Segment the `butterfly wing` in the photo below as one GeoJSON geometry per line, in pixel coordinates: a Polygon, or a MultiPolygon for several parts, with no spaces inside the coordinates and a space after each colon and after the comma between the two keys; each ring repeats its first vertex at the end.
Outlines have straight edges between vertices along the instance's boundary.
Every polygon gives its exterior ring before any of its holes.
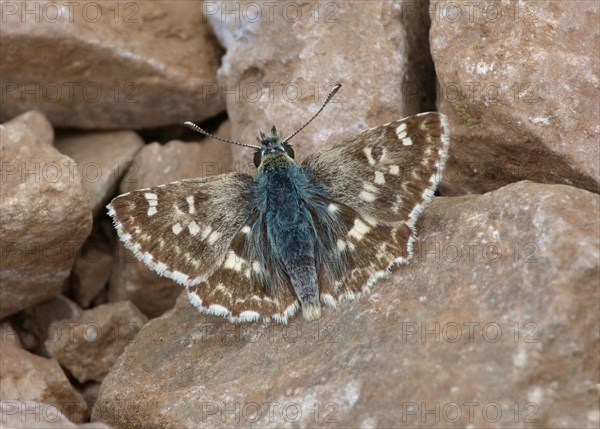
{"type": "Polygon", "coordinates": [[[158,274],[172,279],[183,286],[189,287],[205,281],[222,263],[233,239],[248,217],[248,211],[254,179],[246,174],[231,173],[203,179],[194,179],[184,180],[148,189],[138,190],[118,196],[107,206],[109,215],[112,216],[119,237],[127,248],[131,250],[138,259],[158,274]]]}
{"type": "MultiPolygon", "coordinates": [[[[321,259],[321,292],[323,302],[332,305],[336,302],[333,298],[352,298],[365,291],[395,263],[406,262],[411,255],[415,234],[415,222],[425,206],[431,199],[440,180],[448,152],[449,136],[446,117],[438,113],[430,112],[409,117],[367,130],[353,138],[339,143],[307,157],[302,166],[314,187],[324,188],[330,199],[329,205],[344,226],[338,233],[339,237],[327,256],[321,259]],[[338,269],[339,261],[343,261],[345,270],[338,269]]],[[[317,229],[328,229],[328,224],[320,224],[317,218],[317,229]]]]}
{"type": "Polygon", "coordinates": [[[292,317],[300,307],[288,277],[284,276],[277,281],[278,287],[272,287],[275,283],[274,274],[278,272],[275,266],[276,262],[270,259],[269,245],[264,234],[266,225],[256,212],[242,227],[234,237],[220,267],[204,282],[187,289],[189,300],[199,311],[228,318],[232,322],[258,321],[262,316],[266,320],[272,319],[279,323],[287,323],[288,318],[292,317]]]}
{"type": "Polygon", "coordinates": [[[186,288],[190,302],[202,312],[226,317],[233,322],[257,320],[262,314],[284,324],[299,308],[287,277],[277,279],[282,286],[276,290],[268,287],[272,282],[272,261],[258,262],[269,256],[268,243],[261,234],[264,228],[264,223],[256,211],[251,208],[254,179],[249,175],[233,173],[204,179],[184,180],[148,189],[138,190],[117,197],[107,206],[112,217],[119,237],[138,259],[158,274],[172,279],[186,288]]]}

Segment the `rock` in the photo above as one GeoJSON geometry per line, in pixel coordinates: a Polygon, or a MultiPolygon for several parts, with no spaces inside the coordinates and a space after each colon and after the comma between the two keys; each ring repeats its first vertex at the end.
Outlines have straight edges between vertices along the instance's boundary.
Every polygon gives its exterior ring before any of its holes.
{"type": "Polygon", "coordinates": [[[15,329],[10,321],[6,320],[0,323],[0,343],[4,346],[8,347],[9,346],[22,349],[23,345],[19,337],[18,333],[15,329]]]}
{"type": "Polygon", "coordinates": [[[144,144],[143,140],[133,131],[118,131],[114,132],[80,134],[58,139],[55,145],[57,149],[74,160],[83,179],[84,186],[90,200],[90,205],[94,214],[97,215],[104,207],[117,188],[121,180],[134,180],[129,177],[123,177],[131,163],[135,154],[144,144]]]}
{"type": "Polygon", "coordinates": [[[41,112],[34,110],[23,113],[24,114],[18,116],[18,122],[33,133],[36,137],[36,143],[38,142],[43,145],[54,146],[54,130],[51,123],[48,120],[41,112]]]}
{"type": "Polygon", "coordinates": [[[133,339],[139,330],[146,323],[147,319],[131,302],[120,302],[101,305],[89,310],[84,310],[79,317],[64,321],[60,325],[61,330],[57,337],[46,340],[45,345],[50,354],[54,357],[81,383],[91,380],[101,381],[118,357],[133,339]]]}
{"type": "MultiPolygon", "coordinates": [[[[404,2],[395,1],[354,3],[338,2],[314,2],[270,4],[242,0],[230,6],[225,2],[205,2],[203,8],[219,39],[227,50],[218,73],[218,86],[226,99],[228,115],[232,122],[232,138],[243,143],[255,144],[259,129],[270,130],[273,124],[286,137],[300,127],[317,111],[334,83],[344,84],[334,101],[313,124],[293,139],[297,160],[341,138],[352,136],[365,129],[420,112],[423,108],[421,98],[411,94],[421,93],[427,81],[433,81],[433,69],[426,47],[428,24],[416,25],[406,16],[404,2]],[[408,36],[408,28],[415,32],[408,36]]],[[[253,151],[242,147],[233,147],[234,161],[252,168],[253,151]]]]}
{"type": "Polygon", "coordinates": [[[22,401],[18,402],[12,401],[4,401],[0,403],[0,412],[2,415],[2,423],[11,429],[109,429],[108,426],[102,423],[92,423],[76,424],[71,422],[55,405],[42,403],[31,401],[22,401]]]}
{"type": "Polygon", "coordinates": [[[96,227],[94,232],[86,242],[76,260],[73,269],[71,278],[70,289],[75,300],[84,308],[88,308],[93,301],[97,297],[106,289],[112,270],[114,260],[112,250],[112,245],[96,227]]]}
{"type": "Polygon", "coordinates": [[[64,281],[68,276],[76,254],[91,230],[92,218],[87,197],[83,188],[82,179],[72,160],[47,144],[48,138],[46,127],[41,119],[33,119],[27,113],[0,126],[0,141],[2,157],[2,185],[0,191],[0,236],[2,255],[2,264],[0,274],[0,319],[59,294],[64,281]],[[33,122],[32,129],[27,126],[33,122]]]}
{"type": "Polygon", "coordinates": [[[191,142],[171,141],[164,145],[155,142],[147,145],[137,154],[133,161],[134,167],[133,171],[128,172],[125,180],[121,184],[119,192],[123,193],[138,189],[156,186],[166,183],[189,178],[205,177],[230,171],[231,161],[231,145],[213,139],[207,138],[199,142],[191,142]]]}
{"type": "MultiPolygon", "coordinates": [[[[0,355],[0,362],[2,370],[0,374],[0,396],[4,405],[9,407],[6,413],[2,413],[3,417],[9,415],[23,407],[26,401],[32,401],[44,404],[51,404],[59,409],[69,420],[80,423],[86,420],[88,416],[87,406],[81,395],[72,387],[56,360],[43,358],[32,354],[27,351],[3,344],[0,355]]],[[[45,413],[41,412],[37,417],[43,417],[45,413]]]]}
{"type": "MultiPolygon", "coordinates": [[[[134,163],[136,167],[135,175],[129,175],[136,178],[135,182],[123,182],[120,189],[121,193],[129,192],[135,189],[151,187],[187,178],[203,177],[228,171],[231,164],[230,157],[231,145],[211,139],[205,139],[201,143],[173,141],[165,145],[154,143],[147,145],[135,156],[134,163]]],[[[183,289],[172,280],[157,275],[142,264],[119,243],[108,291],[108,300],[112,302],[130,300],[148,317],[156,317],[173,307],[176,299],[183,289]]],[[[217,133],[226,134],[226,130],[222,128],[217,133]]]]}
{"type": "Polygon", "coordinates": [[[179,123],[185,120],[203,120],[224,110],[224,104],[213,87],[221,51],[202,15],[201,8],[184,1],[110,3],[87,1],[62,5],[49,1],[41,1],[31,5],[7,2],[3,4],[3,25],[0,33],[5,47],[0,56],[3,67],[1,82],[3,95],[1,121],[33,108],[43,111],[55,126],[89,129],[113,129],[154,127],[179,123]]]}
{"type": "Polygon", "coordinates": [[[16,316],[19,321],[19,328],[22,333],[32,335],[36,338],[35,347],[29,350],[34,350],[36,354],[46,357],[52,357],[48,353],[43,344],[46,340],[50,338],[55,340],[62,335],[62,321],[77,318],[81,315],[82,309],[74,302],[62,295],[58,295],[51,299],[35,305],[23,311],[16,316]]]}
{"type": "Polygon", "coordinates": [[[80,392],[85,400],[88,406],[90,410],[93,406],[97,400],[101,384],[97,382],[89,382],[80,388],[80,392]]]}
{"type": "Polygon", "coordinates": [[[597,95],[600,85],[598,47],[600,6],[598,2],[532,2],[474,3],[469,6],[449,1],[436,1],[431,4],[431,50],[439,80],[438,97],[438,110],[448,115],[452,138],[444,183],[439,187],[442,195],[459,195],[467,193],[483,193],[524,179],[547,183],[563,183],[600,193],[600,150],[599,105],[597,95]]]}
{"type": "Polygon", "coordinates": [[[460,426],[471,427],[594,427],[598,415],[597,386],[599,362],[599,231],[600,196],[573,187],[520,182],[484,195],[434,199],[421,218],[419,244],[410,265],[399,267],[390,278],[374,286],[372,293],[356,302],[339,304],[336,310],[326,309],[321,319],[313,323],[297,317],[287,326],[258,324],[234,325],[218,317],[201,315],[181,296],[173,310],[145,325],[103,382],[91,419],[118,426],[137,427],[229,427],[233,426],[430,427],[460,426]]]}

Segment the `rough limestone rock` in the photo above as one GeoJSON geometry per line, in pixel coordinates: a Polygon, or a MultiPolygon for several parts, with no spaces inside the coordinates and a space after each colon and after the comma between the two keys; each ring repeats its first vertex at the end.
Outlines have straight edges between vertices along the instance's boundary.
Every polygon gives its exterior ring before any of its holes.
{"type": "MultiPolygon", "coordinates": [[[[203,8],[219,39],[227,50],[218,73],[218,84],[226,100],[234,140],[255,145],[259,129],[270,130],[273,124],[286,137],[300,127],[317,111],[333,84],[340,82],[343,86],[335,100],[318,119],[293,140],[297,158],[301,159],[336,139],[351,136],[365,129],[428,109],[415,94],[423,92],[427,80],[433,81],[433,73],[427,49],[428,18],[421,24],[408,15],[402,1],[363,2],[359,3],[336,1],[269,4],[242,0],[232,4],[225,2],[205,2],[203,8]]],[[[234,146],[234,161],[252,166],[253,150],[234,146]]]]}
{"type": "Polygon", "coordinates": [[[99,213],[114,193],[121,180],[135,180],[131,177],[123,177],[130,166],[135,154],[144,144],[143,140],[133,131],[118,131],[116,132],[92,133],[81,134],[58,139],[54,145],[57,149],[74,160],[83,179],[85,189],[89,197],[92,210],[95,216],[99,213]]]}
{"type": "Polygon", "coordinates": [[[147,318],[131,302],[121,302],[101,305],[89,310],[84,311],[79,317],[63,321],[59,326],[60,334],[45,341],[45,345],[50,354],[54,357],[81,383],[91,380],[101,381],[128,344],[132,342],[139,329],[147,322],[147,318]]]}
{"type": "Polygon", "coordinates": [[[432,24],[430,37],[431,51],[439,80],[438,97],[438,110],[448,115],[452,138],[449,160],[440,190],[443,195],[457,195],[486,192],[520,180],[567,184],[600,193],[600,126],[600,104],[598,100],[600,79],[600,3],[594,1],[572,2],[545,1],[527,2],[477,2],[469,5],[450,1],[433,1],[430,7],[432,24]]]}
{"type": "Polygon", "coordinates": [[[70,280],[70,290],[75,300],[84,308],[88,308],[91,304],[106,288],[111,274],[114,261],[112,246],[104,236],[98,232],[98,228],[94,228],[95,230],[83,246],[75,262],[70,280]]]}
{"type": "Polygon", "coordinates": [[[24,310],[17,315],[18,325],[21,335],[33,336],[35,339],[34,348],[29,350],[34,352],[39,355],[46,357],[51,357],[43,343],[49,338],[56,339],[61,336],[62,321],[76,318],[81,315],[82,309],[74,302],[63,295],[58,295],[48,300],[42,302],[24,310]]]}
{"type": "Polygon", "coordinates": [[[181,296],[174,310],[146,324],[103,382],[91,419],[126,427],[381,427],[598,427],[597,384],[599,376],[599,232],[600,196],[573,187],[520,182],[483,195],[435,199],[420,219],[420,238],[413,261],[373,288],[372,294],[352,303],[341,303],[336,310],[326,309],[320,321],[310,323],[298,317],[289,326],[256,324],[233,325],[217,317],[201,315],[181,296]]]}
{"type": "Polygon", "coordinates": [[[81,177],[72,160],[48,144],[48,125],[38,118],[33,121],[29,113],[18,117],[0,126],[0,148],[2,168],[2,185],[0,189],[0,240],[2,244],[2,264],[0,268],[0,319],[59,294],[64,281],[68,276],[75,256],[91,229],[92,219],[87,196],[84,190],[81,177]]]}
{"type": "Polygon", "coordinates": [[[89,414],[86,403],[83,398],[71,385],[56,360],[43,358],[32,354],[27,351],[3,344],[1,349],[0,358],[1,371],[0,376],[0,396],[3,403],[10,404],[11,409],[23,407],[23,401],[32,401],[56,406],[65,415],[72,421],[80,423],[86,420],[89,414]]]}
{"type": "MultiPolygon", "coordinates": [[[[204,177],[229,171],[231,164],[231,145],[211,139],[206,139],[201,142],[188,142],[172,141],[165,145],[154,143],[145,146],[136,156],[133,163],[136,167],[135,181],[123,181],[120,190],[121,194],[136,189],[145,188],[188,178],[204,177]]],[[[159,276],[147,268],[134,257],[132,253],[119,243],[108,290],[108,298],[110,302],[130,300],[149,317],[156,317],[173,307],[177,296],[183,291],[182,287],[170,279],[159,276]]],[[[216,133],[226,138],[222,129],[216,133]]]]}
{"type": "Polygon", "coordinates": [[[79,2],[63,4],[50,1],[41,1],[30,4],[19,2],[3,2],[1,34],[3,47],[0,57],[3,67],[0,83],[3,90],[3,107],[0,118],[4,120],[33,108],[43,111],[54,125],[87,129],[110,129],[155,127],[179,123],[184,120],[203,120],[224,110],[224,105],[213,85],[221,51],[200,8],[186,1],[118,2],[109,3],[85,0],[79,2]]]}
{"type": "Polygon", "coordinates": [[[19,337],[18,333],[15,329],[10,321],[6,320],[0,323],[0,341],[3,346],[9,346],[22,349],[23,345],[19,337]]]}

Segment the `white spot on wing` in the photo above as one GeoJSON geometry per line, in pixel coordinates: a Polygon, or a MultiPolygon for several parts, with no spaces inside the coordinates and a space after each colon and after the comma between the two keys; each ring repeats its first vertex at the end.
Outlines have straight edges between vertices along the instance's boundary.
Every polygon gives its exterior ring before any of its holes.
{"type": "Polygon", "coordinates": [[[144,196],[147,200],[157,200],[157,195],[153,193],[145,193],[144,196]]]}
{"type": "Polygon", "coordinates": [[[405,137],[407,138],[402,139],[402,144],[405,146],[411,146],[413,143],[410,137],[405,137]]]}
{"type": "Polygon", "coordinates": [[[183,229],[179,222],[172,226],[172,232],[176,235],[178,235],[182,230],[183,229]]]}
{"type": "Polygon", "coordinates": [[[332,203],[331,202],[328,206],[328,208],[329,212],[334,213],[338,211],[339,209],[339,208],[336,204],[332,203]]]}
{"type": "Polygon", "coordinates": [[[371,202],[377,199],[377,196],[374,194],[370,193],[366,191],[361,191],[359,194],[359,198],[367,202],[371,202]]]}
{"type": "Polygon", "coordinates": [[[372,154],[372,149],[369,147],[367,147],[363,149],[363,151],[365,154],[370,165],[374,165],[376,162],[373,157],[372,154]]]}
{"type": "Polygon", "coordinates": [[[237,255],[232,251],[227,252],[227,256],[223,265],[224,268],[227,269],[233,270],[239,272],[242,270],[243,266],[246,262],[245,260],[237,255]]]}
{"type": "Polygon", "coordinates": [[[337,240],[337,245],[338,249],[340,252],[345,250],[346,246],[346,242],[344,240],[340,239],[337,240]]]}
{"type": "Polygon", "coordinates": [[[384,173],[379,171],[376,171],[375,173],[375,177],[374,182],[377,184],[382,185],[386,183],[384,173]]]}
{"type": "Polygon", "coordinates": [[[188,230],[191,235],[195,235],[199,233],[197,232],[200,232],[200,228],[195,221],[192,221],[188,226],[188,230]]]}
{"type": "Polygon", "coordinates": [[[152,206],[148,209],[147,215],[150,217],[156,214],[157,212],[157,211],[156,207],[152,206]]]}
{"type": "Polygon", "coordinates": [[[247,225],[245,226],[241,229],[241,232],[247,235],[250,234],[251,230],[251,228],[247,225]]]}
{"type": "Polygon", "coordinates": [[[189,214],[194,214],[195,212],[194,200],[194,196],[188,196],[186,199],[186,200],[188,204],[188,210],[189,214]]]}
{"type": "Polygon", "coordinates": [[[402,122],[396,129],[396,133],[398,138],[402,140],[402,139],[406,138],[406,130],[407,128],[406,123],[402,122]]]}
{"type": "Polygon", "coordinates": [[[354,222],[354,225],[352,229],[348,232],[348,236],[350,236],[354,238],[358,241],[362,239],[366,233],[370,232],[370,227],[366,224],[360,219],[356,218],[354,222]]]}
{"type": "Polygon", "coordinates": [[[391,174],[397,176],[399,175],[400,169],[398,165],[391,165],[389,168],[390,175],[391,174]]]}

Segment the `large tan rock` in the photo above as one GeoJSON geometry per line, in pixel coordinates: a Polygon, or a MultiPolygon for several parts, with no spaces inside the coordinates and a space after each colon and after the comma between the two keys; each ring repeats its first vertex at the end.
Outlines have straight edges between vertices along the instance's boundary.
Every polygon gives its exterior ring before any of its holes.
{"type": "MultiPolygon", "coordinates": [[[[87,406],[83,398],[71,385],[56,360],[43,358],[18,348],[3,344],[0,353],[0,400],[5,404],[10,404],[10,410],[19,409],[24,405],[24,401],[32,401],[45,404],[51,404],[57,408],[73,422],[84,422],[88,416],[87,406]]],[[[13,413],[6,412],[2,414],[3,418],[13,413]]]]}
{"type": "Polygon", "coordinates": [[[573,185],[596,193],[600,192],[600,126],[600,105],[598,95],[600,88],[600,3],[593,1],[570,2],[550,1],[520,2],[476,2],[471,4],[449,1],[431,1],[431,51],[439,80],[438,97],[438,110],[448,115],[453,138],[444,180],[439,189],[445,195],[486,192],[520,180],[573,185]]]}
{"type": "Polygon", "coordinates": [[[160,1],[100,2],[86,0],[78,2],[61,4],[53,1],[41,1],[33,3],[4,1],[2,5],[3,22],[0,31],[3,47],[0,57],[2,72],[0,79],[3,95],[1,121],[33,108],[42,110],[55,126],[89,129],[110,129],[155,127],[208,118],[224,110],[224,105],[217,92],[212,90],[221,51],[207,23],[203,21],[201,8],[186,1],[160,1]]]}
{"type": "Polygon", "coordinates": [[[234,325],[217,317],[201,315],[181,295],[175,309],[145,325],[105,379],[91,418],[117,426],[140,427],[223,427],[242,426],[281,427],[286,425],[341,427],[593,427],[598,425],[597,383],[599,376],[599,231],[600,196],[573,187],[520,182],[484,195],[435,199],[425,211],[420,224],[420,241],[411,264],[399,268],[389,279],[374,286],[371,294],[356,302],[340,304],[336,310],[326,309],[319,321],[311,323],[297,317],[290,325],[234,325]]]}
{"type": "Polygon", "coordinates": [[[45,346],[49,353],[81,383],[91,380],[101,381],[127,345],[131,343],[139,330],[148,320],[131,302],[120,302],[100,305],[92,309],[83,311],[78,317],[65,320],[58,324],[58,335],[45,341],[45,346]]]}
{"type": "Polygon", "coordinates": [[[84,190],[82,179],[73,161],[48,144],[50,125],[36,114],[28,113],[0,125],[0,149],[2,168],[2,184],[0,188],[0,236],[2,256],[0,271],[0,319],[30,306],[58,295],[65,280],[68,276],[76,254],[91,229],[92,219],[88,198],[84,190]]]}
{"type": "MultiPolygon", "coordinates": [[[[94,133],[79,134],[57,139],[55,146],[59,151],[68,156],[76,162],[78,170],[82,176],[85,189],[89,197],[92,210],[95,216],[99,213],[114,193],[130,165],[136,152],[141,149],[144,144],[143,140],[133,131],[118,131],[114,132],[94,133]]],[[[134,174],[130,173],[124,180],[135,180],[134,174]]]]}
{"type": "MultiPolygon", "coordinates": [[[[433,77],[426,43],[428,22],[420,23],[407,16],[400,1],[353,2],[334,1],[328,2],[308,1],[300,3],[268,3],[242,1],[234,3],[205,1],[203,8],[206,16],[227,51],[218,74],[218,84],[226,100],[228,114],[232,122],[233,139],[255,145],[259,129],[270,130],[274,124],[286,137],[301,126],[315,113],[333,85],[338,82],[344,85],[336,99],[319,118],[292,141],[298,160],[337,139],[354,135],[367,128],[386,123],[428,108],[418,95],[433,77]]],[[[234,146],[234,162],[252,166],[253,150],[234,146]]]]}

